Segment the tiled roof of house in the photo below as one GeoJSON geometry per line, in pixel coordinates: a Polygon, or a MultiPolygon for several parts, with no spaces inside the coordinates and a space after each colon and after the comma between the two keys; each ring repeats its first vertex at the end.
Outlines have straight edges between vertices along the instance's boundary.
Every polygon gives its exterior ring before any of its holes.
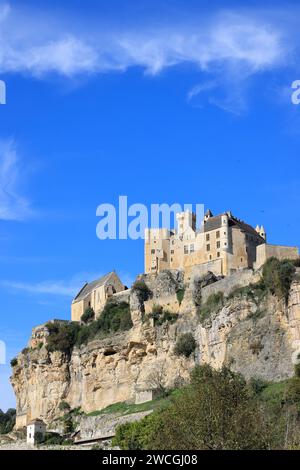
{"type": "Polygon", "coordinates": [[[81,289],[75,297],[73,301],[74,302],[76,302],[83,299],[84,298],[91,292],[96,288],[106,284],[109,280],[111,276],[114,272],[110,272],[96,280],[91,282],[92,283],[86,283],[81,289]]]}

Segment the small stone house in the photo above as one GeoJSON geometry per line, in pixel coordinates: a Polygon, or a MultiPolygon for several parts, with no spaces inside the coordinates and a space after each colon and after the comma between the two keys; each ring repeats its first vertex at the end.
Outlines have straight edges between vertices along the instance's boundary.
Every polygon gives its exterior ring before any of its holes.
{"type": "Polygon", "coordinates": [[[31,445],[35,445],[37,436],[39,433],[43,438],[45,435],[46,429],[46,425],[42,420],[36,419],[37,420],[32,420],[27,426],[27,444],[31,445]]]}
{"type": "Polygon", "coordinates": [[[83,314],[87,308],[91,307],[95,311],[96,317],[100,314],[108,298],[112,297],[115,294],[125,290],[125,287],[118,276],[115,271],[113,271],[90,283],[85,283],[72,302],[71,307],[71,317],[72,321],[80,321],[83,314]]]}

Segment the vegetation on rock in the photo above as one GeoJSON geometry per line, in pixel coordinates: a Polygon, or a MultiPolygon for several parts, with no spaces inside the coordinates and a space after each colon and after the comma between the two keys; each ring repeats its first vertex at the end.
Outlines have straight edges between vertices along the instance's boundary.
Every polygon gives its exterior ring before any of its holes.
{"type": "Polygon", "coordinates": [[[95,313],[92,307],[88,307],[85,311],[81,317],[82,322],[87,323],[88,323],[94,320],[95,316],[95,313]]]}
{"type": "Polygon", "coordinates": [[[18,362],[17,358],[12,358],[14,359],[11,359],[10,363],[11,367],[15,367],[18,363],[18,362]]]}
{"type": "Polygon", "coordinates": [[[283,298],[287,302],[292,281],[296,268],[292,262],[288,260],[281,261],[276,258],[272,257],[266,261],[263,267],[263,283],[266,289],[273,294],[275,294],[279,299],[283,298]]]}
{"type": "Polygon", "coordinates": [[[209,319],[212,313],[216,312],[218,310],[223,306],[224,302],[224,296],[223,292],[218,292],[210,295],[207,300],[203,305],[202,303],[199,309],[198,308],[199,318],[201,323],[205,322],[205,320],[209,319]]]}
{"type": "Polygon", "coordinates": [[[152,310],[153,311],[149,314],[149,318],[152,318],[154,321],[154,326],[159,326],[167,322],[172,324],[173,323],[178,319],[178,314],[176,314],[164,309],[162,306],[158,305],[153,305],[152,310]]]}
{"type": "Polygon", "coordinates": [[[180,306],[182,302],[184,297],[185,291],[185,289],[183,288],[181,288],[177,290],[176,293],[177,299],[180,306]]]}
{"type": "Polygon", "coordinates": [[[141,301],[146,301],[151,297],[152,293],[148,286],[146,284],[144,280],[136,280],[132,286],[131,290],[133,291],[131,292],[136,292],[141,301]]]}
{"type": "Polygon", "coordinates": [[[196,342],[192,333],[185,333],[181,335],[180,335],[175,345],[174,349],[174,353],[179,356],[181,355],[187,357],[188,357],[195,351],[196,347],[196,342]]]}
{"type": "Polygon", "coordinates": [[[0,434],[6,434],[12,431],[15,424],[16,418],[16,410],[14,409],[8,409],[5,414],[0,408],[0,434]]]}
{"type": "Polygon", "coordinates": [[[133,326],[130,311],[129,304],[125,302],[116,303],[110,300],[106,304],[100,316],[97,320],[92,322],[87,325],[81,325],[75,322],[63,322],[55,321],[46,325],[50,335],[47,338],[47,348],[50,352],[59,351],[69,354],[74,346],[77,345],[85,344],[97,337],[106,336],[112,332],[123,331],[130,329],[133,326]]]}

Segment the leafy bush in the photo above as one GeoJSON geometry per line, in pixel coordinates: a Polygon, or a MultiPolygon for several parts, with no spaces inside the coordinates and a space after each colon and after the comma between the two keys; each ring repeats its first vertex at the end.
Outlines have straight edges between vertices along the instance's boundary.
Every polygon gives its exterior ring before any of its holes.
{"type": "Polygon", "coordinates": [[[59,406],[59,410],[62,411],[70,411],[71,407],[70,406],[66,401],[61,401],[63,402],[60,402],[59,406]]]}
{"type": "Polygon", "coordinates": [[[75,430],[75,424],[71,415],[69,414],[70,415],[65,415],[64,420],[64,434],[70,434],[74,432],[75,430]]]}
{"type": "Polygon", "coordinates": [[[92,307],[88,307],[85,311],[81,317],[81,320],[85,323],[87,323],[94,320],[95,316],[95,313],[92,307]]]}
{"type": "Polygon", "coordinates": [[[166,322],[173,323],[178,319],[178,315],[167,310],[164,310],[162,306],[158,305],[153,305],[152,310],[152,312],[148,316],[154,320],[154,324],[155,326],[159,326],[166,322]]]}
{"type": "Polygon", "coordinates": [[[263,267],[263,281],[265,286],[271,293],[276,295],[279,299],[283,298],[287,304],[291,283],[296,269],[292,262],[288,260],[281,261],[274,257],[272,257],[266,261],[263,267]]]}
{"type": "Polygon", "coordinates": [[[150,448],[149,443],[149,437],[156,431],[157,427],[157,416],[154,414],[150,414],[140,421],[136,421],[131,423],[126,423],[117,427],[115,436],[112,441],[112,446],[117,446],[125,450],[140,450],[150,448]]]}
{"type": "Polygon", "coordinates": [[[129,330],[133,325],[130,312],[129,304],[125,302],[116,303],[111,300],[107,302],[101,315],[97,320],[88,325],[81,326],[78,332],[76,342],[77,345],[85,344],[94,338],[98,335],[106,335],[112,332],[123,331],[129,330]]]}
{"type": "Polygon", "coordinates": [[[196,342],[192,334],[193,333],[185,333],[181,335],[180,335],[176,343],[174,350],[175,354],[179,356],[180,355],[184,355],[182,356],[188,357],[195,351],[196,347],[196,342]]]}
{"type": "Polygon", "coordinates": [[[260,395],[263,391],[268,385],[269,384],[265,381],[259,378],[251,378],[249,382],[249,386],[250,390],[255,396],[260,395]]]}
{"type": "Polygon", "coordinates": [[[141,301],[146,301],[151,297],[152,293],[151,291],[143,280],[138,280],[136,281],[135,281],[131,289],[134,292],[136,292],[141,301]]]}
{"type": "Polygon", "coordinates": [[[48,445],[62,445],[64,441],[64,437],[57,433],[51,432],[53,433],[46,433],[43,442],[43,444],[48,445]]]}
{"type": "Polygon", "coordinates": [[[155,412],[138,422],[122,425],[117,428],[113,445],[119,445],[121,449],[186,450],[266,449],[271,447],[272,439],[267,419],[261,407],[253,400],[246,382],[243,377],[224,368],[219,371],[213,370],[208,365],[203,367],[197,366],[193,372],[191,385],[183,389],[179,395],[173,398],[169,405],[155,412]]]}
{"type": "Polygon", "coordinates": [[[12,358],[14,359],[11,359],[10,363],[11,367],[15,367],[18,363],[18,362],[17,358],[12,358]]]}
{"type": "Polygon", "coordinates": [[[176,290],[176,294],[179,305],[181,305],[182,302],[184,297],[185,291],[185,289],[183,288],[176,290]]]}
{"type": "Polygon", "coordinates": [[[5,414],[0,408],[0,434],[6,434],[12,431],[15,424],[16,418],[16,410],[14,409],[8,409],[5,414]]]}
{"type": "Polygon", "coordinates": [[[215,312],[220,309],[223,305],[224,301],[224,296],[223,292],[218,292],[210,295],[205,303],[200,306],[199,313],[200,322],[203,323],[206,319],[210,318],[211,314],[215,312]]]}
{"type": "Polygon", "coordinates": [[[296,259],[291,261],[294,266],[296,267],[300,267],[300,257],[296,259]]]}
{"type": "Polygon", "coordinates": [[[232,290],[226,298],[231,299],[237,297],[245,297],[252,300],[256,305],[259,305],[261,301],[266,294],[267,291],[265,286],[263,282],[259,282],[254,284],[252,283],[246,286],[240,287],[238,286],[232,289],[232,290]]]}
{"type": "Polygon", "coordinates": [[[79,324],[74,322],[63,323],[58,321],[54,321],[53,323],[48,323],[46,326],[49,332],[49,336],[47,338],[47,349],[51,352],[56,351],[60,351],[69,354],[74,346],[77,338],[78,332],[80,328],[79,324]]]}

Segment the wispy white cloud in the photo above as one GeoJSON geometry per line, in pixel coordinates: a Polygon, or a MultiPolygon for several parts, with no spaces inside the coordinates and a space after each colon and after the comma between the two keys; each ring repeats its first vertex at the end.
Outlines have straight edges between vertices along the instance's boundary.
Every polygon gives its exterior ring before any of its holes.
{"type": "Polygon", "coordinates": [[[65,280],[49,280],[31,283],[18,281],[8,280],[4,280],[0,281],[0,287],[6,289],[13,291],[22,291],[26,292],[30,294],[38,295],[42,294],[47,295],[56,295],[69,297],[73,297],[85,283],[98,278],[102,274],[96,273],[81,272],[75,275],[71,279],[65,280]]]}
{"type": "Polygon", "coordinates": [[[296,58],[300,46],[298,26],[295,22],[299,9],[295,8],[292,15],[288,10],[272,8],[265,10],[259,9],[211,10],[210,14],[199,11],[198,15],[184,15],[180,18],[169,20],[162,18],[158,22],[145,18],[138,23],[126,24],[126,18],[121,25],[114,24],[112,20],[83,16],[79,18],[75,11],[60,15],[51,11],[26,9],[19,6],[11,6],[7,3],[0,6],[0,73],[22,73],[42,80],[50,74],[56,74],[69,78],[114,72],[124,72],[133,67],[138,67],[146,74],[154,76],[167,69],[183,64],[190,64],[194,69],[199,71],[199,78],[207,84],[194,87],[187,93],[187,101],[193,105],[200,106],[210,104],[235,114],[243,114],[247,109],[247,87],[244,85],[254,77],[265,72],[276,71],[292,67],[297,70],[296,58]],[[216,94],[216,86],[220,92],[216,94]]]}
{"type": "Polygon", "coordinates": [[[5,220],[22,220],[33,214],[32,211],[29,200],[21,194],[21,186],[23,182],[21,176],[21,166],[20,159],[17,153],[16,143],[13,139],[3,140],[0,139],[0,219],[5,220]]]}
{"type": "MultiPolygon", "coordinates": [[[[70,279],[64,280],[49,280],[38,282],[31,282],[33,283],[9,280],[0,280],[0,288],[8,289],[14,292],[22,291],[31,294],[38,295],[42,294],[45,295],[56,295],[68,297],[74,297],[77,292],[81,289],[85,282],[90,282],[102,276],[103,273],[82,272],[75,275],[70,279]]],[[[129,287],[130,287],[134,279],[134,277],[129,273],[123,273],[125,272],[119,274],[123,283],[129,287]]]]}
{"type": "Polygon", "coordinates": [[[34,11],[29,12],[12,8],[6,3],[0,11],[1,30],[0,35],[0,72],[27,72],[39,77],[51,71],[67,76],[72,76],[79,73],[97,73],[128,69],[133,66],[141,66],[147,73],[156,74],[168,67],[188,62],[206,71],[225,63],[233,66],[237,63],[241,63],[252,73],[282,64],[286,59],[287,49],[282,37],[282,28],[271,22],[262,20],[254,14],[238,14],[234,12],[223,12],[193,20],[165,26],[154,26],[143,24],[139,27],[122,28],[117,31],[109,25],[99,23],[97,28],[86,31],[66,21],[57,22],[49,11],[46,18],[34,11]]]}

